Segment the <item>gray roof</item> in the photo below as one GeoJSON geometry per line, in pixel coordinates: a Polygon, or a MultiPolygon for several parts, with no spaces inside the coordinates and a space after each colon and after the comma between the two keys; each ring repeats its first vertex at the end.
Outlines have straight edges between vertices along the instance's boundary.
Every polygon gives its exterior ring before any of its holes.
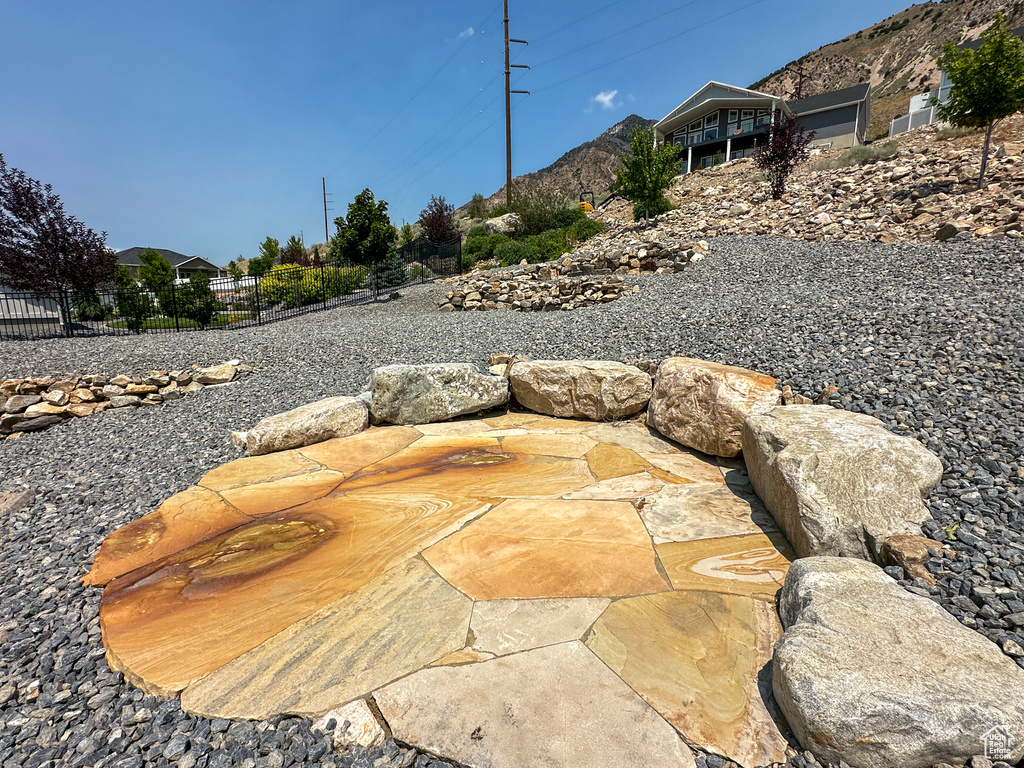
{"type": "Polygon", "coordinates": [[[835,91],[824,93],[802,99],[787,102],[790,109],[797,114],[806,114],[867,100],[870,93],[870,83],[866,82],[835,91]]]}
{"type": "Polygon", "coordinates": [[[155,251],[165,258],[171,266],[177,268],[188,262],[196,261],[201,262],[213,270],[220,270],[222,269],[202,257],[185,255],[167,249],[155,248],[134,247],[118,252],[116,256],[119,263],[129,266],[137,266],[141,264],[139,257],[141,253],[147,250],[155,251]]]}

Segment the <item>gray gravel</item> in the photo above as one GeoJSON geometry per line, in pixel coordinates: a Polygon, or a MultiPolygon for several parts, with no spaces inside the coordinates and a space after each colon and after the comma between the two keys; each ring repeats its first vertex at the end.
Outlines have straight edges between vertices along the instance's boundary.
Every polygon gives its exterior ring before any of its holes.
{"type": "Polygon", "coordinates": [[[522,353],[537,358],[657,358],[680,354],[758,369],[812,397],[832,383],[840,389],[832,404],[878,417],[896,432],[914,436],[942,457],[946,478],[931,500],[930,536],[951,541],[959,555],[929,562],[939,585],[905,581],[907,587],[932,597],[958,618],[996,641],[1024,667],[1024,511],[1024,389],[1022,250],[1010,241],[959,241],[933,245],[811,244],[771,238],[717,239],[708,258],[682,275],[641,277],[641,294],[573,313],[436,313],[444,286],[416,286],[394,301],[309,315],[261,328],[125,338],[0,342],[0,376],[140,372],[241,359],[256,369],[242,381],[152,408],[112,411],[0,444],[0,491],[31,490],[37,494],[29,509],[0,516],[0,767],[19,768],[56,765],[131,768],[146,766],[313,766],[444,765],[388,742],[387,752],[336,754],[306,720],[279,717],[265,723],[231,723],[189,717],[174,703],[148,697],[108,671],[96,619],[100,592],[79,585],[103,536],[195,482],[204,472],[240,455],[226,440],[229,429],[246,429],[261,417],[330,395],[360,392],[374,367],[395,362],[485,361],[494,352],[522,353]]]}

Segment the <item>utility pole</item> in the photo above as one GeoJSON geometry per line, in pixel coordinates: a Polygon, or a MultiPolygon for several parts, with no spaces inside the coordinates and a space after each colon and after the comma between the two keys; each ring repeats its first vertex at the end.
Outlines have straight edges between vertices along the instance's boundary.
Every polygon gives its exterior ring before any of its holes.
{"type": "Polygon", "coordinates": [[[805,77],[805,73],[803,68],[803,64],[802,62],[797,65],[797,74],[798,78],[795,92],[792,94],[795,100],[800,100],[802,97],[802,91],[805,77]]]}
{"type": "Polygon", "coordinates": [[[505,83],[506,133],[506,205],[511,206],[512,163],[511,156],[511,94],[513,93],[529,95],[529,91],[510,89],[510,68],[516,68],[530,69],[527,65],[510,64],[510,54],[509,43],[514,43],[528,45],[528,41],[517,39],[509,39],[509,23],[508,0],[504,0],[504,25],[505,83]]]}
{"type": "Polygon", "coordinates": [[[325,177],[322,177],[323,189],[324,214],[325,226],[325,242],[329,244],[330,242],[330,238],[328,226],[328,199],[327,201],[328,194],[326,191],[326,184],[325,177]]]}

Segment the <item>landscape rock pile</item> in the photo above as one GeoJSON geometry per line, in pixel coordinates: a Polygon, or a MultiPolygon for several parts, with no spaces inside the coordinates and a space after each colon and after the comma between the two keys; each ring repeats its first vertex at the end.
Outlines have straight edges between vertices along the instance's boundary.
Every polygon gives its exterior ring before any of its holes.
{"type": "MultiPolygon", "coordinates": [[[[1024,208],[1024,159],[1021,155],[1024,120],[1017,118],[1003,125],[1003,144],[994,145],[982,190],[976,190],[981,161],[980,134],[948,140],[939,139],[935,126],[927,126],[897,138],[899,150],[893,157],[869,164],[832,169],[815,167],[842,153],[832,149],[797,168],[781,201],[770,200],[752,160],[743,159],[678,177],[668,195],[679,207],[657,218],[657,227],[691,239],[736,235],[777,235],[811,241],[833,240],[894,242],[949,239],[963,233],[962,237],[1022,237],[1020,216],[1024,208]]],[[[629,203],[617,201],[593,216],[611,225],[627,223],[631,219],[629,203]]]]}
{"type": "Polygon", "coordinates": [[[158,405],[202,389],[206,386],[225,384],[251,369],[237,361],[207,368],[194,367],[190,370],[151,370],[144,376],[139,374],[110,376],[99,374],[61,378],[55,376],[6,379],[0,385],[0,436],[10,439],[19,437],[22,433],[43,430],[71,418],[89,416],[111,408],[158,405]]]}
{"type": "Polygon", "coordinates": [[[516,267],[489,271],[472,276],[441,282],[456,282],[456,287],[439,303],[442,312],[500,310],[529,311],[567,311],[609,302],[638,290],[625,284],[624,275],[671,274],[682,271],[707,255],[708,243],[684,241],[656,231],[644,238],[624,230],[608,235],[600,235],[587,242],[587,248],[543,264],[522,264],[516,267]]]}

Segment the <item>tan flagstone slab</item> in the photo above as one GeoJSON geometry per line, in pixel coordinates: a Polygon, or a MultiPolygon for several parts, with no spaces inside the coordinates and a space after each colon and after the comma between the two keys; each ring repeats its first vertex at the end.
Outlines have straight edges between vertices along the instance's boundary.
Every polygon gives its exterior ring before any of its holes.
{"type": "Polygon", "coordinates": [[[434,496],[396,497],[386,504],[377,499],[332,496],[253,521],[224,534],[207,540],[110,583],[101,600],[101,624],[110,664],[149,691],[173,693],[225,664],[326,605],[366,585],[380,574],[454,531],[486,510],[487,504],[474,500],[434,496]]]}
{"type": "Polygon", "coordinates": [[[277,453],[243,458],[230,462],[209,472],[199,481],[199,485],[216,491],[220,491],[256,483],[263,483],[320,469],[319,464],[294,451],[283,451],[277,453]]]}
{"type": "Polygon", "coordinates": [[[670,485],[647,497],[640,513],[656,544],[673,541],[686,541],[744,535],[779,530],[772,517],[755,496],[740,495],[722,482],[695,482],[683,485],[670,485]]]}
{"type": "Polygon", "coordinates": [[[528,412],[510,413],[503,416],[483,420],[494,429],[524,428],[533,433],[553,432],[558,433],[576,433],[583,432],[594,426],[594,421],[559,418],[528,412]]]}
{"type": "Polygon", "coordinates": [[[216,492],[200,487],[192,487],[169,498],[157,510],[114,531],[102,543],[90,571],[82,581],[87,585],[102,585],[115,578],[193,545],[198,542],[249,522],[250,518],[225,502],[216,492]]]}
{"type": "Polygon", "coordinates": [[[490,653],[467,647],[449,654],[434,662],[431,666],[448,666],[479,662],[488,660],[495,657],[495,654],[490,653]]]}
{"type": "Polygon", "coordinates": [[[440,422],[417,425],[413,427],[423,435],[440,436],[478,435],[490,431],[491,427],[482,420],[478,419],[468,419],[448,422],[440,422]]]}
{"type": "Polygon", "coordinates": [[[397,740],[474,767],[501,768],[693,768],[694,758],[674,729],[578,641],[537,649],[476,664],[425,669],[374,692],[374,699],[397,740]]]}
{"type": "Polygon", "coordinates": [[[586,644],[616,673],[681,732],[690,744],[731,759],[746,768],[784,762],[787,743],[764,701],[771,702],[770,670],[773,644],[782,634],[773,605],[747,597],[695,591],[682,591],[615,601],[597,622],[586,644]]]}
{"type": "Polygon", "coordinates": [[[680,451],[679,447],[646,426],[638,422],[619,422],[590,426],[584,433],[599,443],[608,443],[630,449],[639,454],[654,453],[676,453],[680,451]]]}
{"type": "Polygon", "coordinates": [[[645,453],[642,457],[658,469],[676,476],[690,482],[707,482],[724,483],[724,479],[720,468],[709,459],[704,459],[687,452],[669,454],[645,453]]]}
{"type": "Polygon", "coordinates": [[[655,477],[649,473],[644,472],[633,475],[614,478],[595,483],[577,491],[566,494],[563,498],[570,499],[611,500],[634,500],[657,492],[665,485],[664,481],[655,477]]]}
{"type": "Polygon", "coordinates": [[[181,695],[183,709],[204,717],[262,719],[278,712],[317,716],[415,671],[461,647],[466,639],[473,602],[438,576],[419,557],[402,564],[358,590],[283,630],[252,650],[189,686],[181,695]]]}
{"type": "Polygon", "coordinates": [[[645,471],[651,468],[651,464],[632,450],[616,445],[604,443],[598,443],[586,456],[590,469],[597,480],[601,481],[645,471]]]}
{"type": "Polygon", "coordinates": [[[246,515],[256,518],[321,498],[337,488],[345,478],[344,474],[327,470],[318,471],[285,478],[265,483],[248,485],[228,490],[222,492],[223,498],[246,515]]]}
{"type": "Polygon", "coordinates": [[[437,444],[424,447],[419,441],[408,449],[369,467],[344,482],[338,492],[385,499],[396,494],[428,495],[440,492],[484,499],[515,497],[556,497],[583,487],[593,482],[587,463],[581,459],[501,452],[496,438],[453,438],[459,442],[454,445],[437,444]]]}
{"type": "Polygon", "coordinates": [[[473,650],[488,652],[495,655],[503,655],[580,639],[611,602],[608,598],[575,598],[523,600],[507,599],[475,602],[470,626],[473,650]]]}
{"type": "Polygon", "coordinates": [[[582,435],[574,434],[527,434],[504,437],[501,442],[502,451],[508,453],[520,453],[544,455],[577,459],[582,457],[597,445],[594,441],[582,435]]]}
{"type": "Polygon", "coordinates": [[[773,602],[776,594],[783,584],[790,564],[797,555],[779,532],[674,543],[660,544],[655,548],[675,590],[696,589],[749,596],[773,602]]]}
{"type": "Polygon", "coordinates": [[[372,427],[358,434],[343,438],[337,438],[301,448],[296,451],[332,470],[348,474],[352,474],[403,449],[423,435],[412,427],[372,427]]]}
{"type": "Polygon", "coordinates": [[[657,571],[652,542],[631,503],[615,501],[513,500],[503,502],[465,528],[423,552],[427,560],[444,578],[475,599],[621,596],[664,591],[669,587],[657,571]]]}

